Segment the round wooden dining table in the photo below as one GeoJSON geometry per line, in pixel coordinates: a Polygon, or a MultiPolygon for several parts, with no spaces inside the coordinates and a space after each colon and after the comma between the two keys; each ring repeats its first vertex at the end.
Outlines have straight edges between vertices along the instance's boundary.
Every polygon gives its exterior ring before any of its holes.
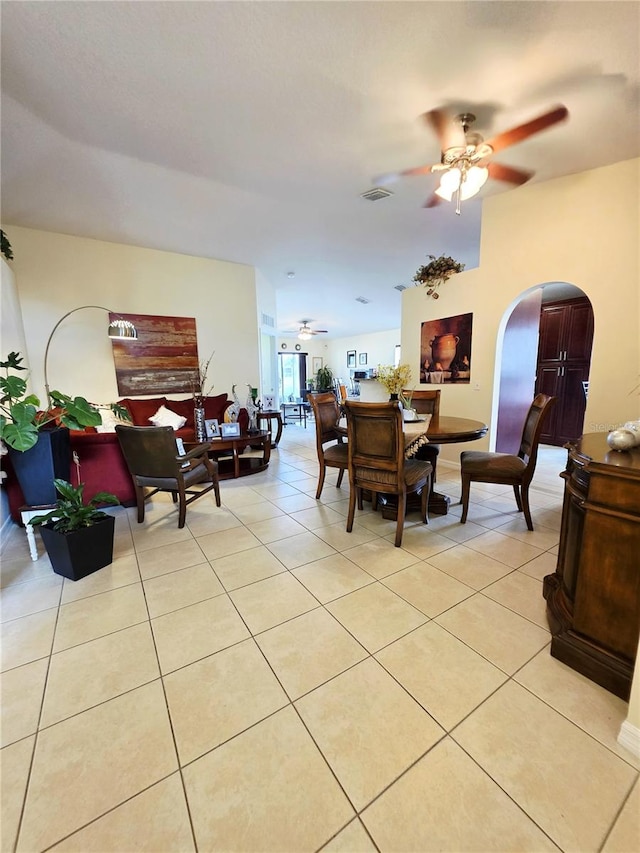
{"type": "MultiPolygon", "coordinates": [[[[433,444],[447,444],[474,441],[485,436],[489,428],[485,423],[473,419],[443,415],[432,416],[426,432],[429,442],[433,444]]],[[[451,499],[446,495],[436,492],[433,486],[436,472],[434,466],[434,474],[432,480],[432,488],[429,500],[429,513],[439,515],[447,515],[451,499]]]]}

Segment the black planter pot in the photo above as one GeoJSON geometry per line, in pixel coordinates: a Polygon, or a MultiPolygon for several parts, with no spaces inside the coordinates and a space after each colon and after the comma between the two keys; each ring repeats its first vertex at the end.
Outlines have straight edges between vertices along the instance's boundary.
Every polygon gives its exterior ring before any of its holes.
{"type": "Polygon", "coordinates": [[[26,505],[37,506],[55,503],[58,496],[53,482],[55,478],[69,480],[71,456],[69,430],[63,427],[50,430],[41,430],[38,435],[38,441],[34,447],[23,452],[9,448],[9,454],[14,471],[23,493],[26,505]]]}
{"type": "Polygon", "coordinates": [[[67,578],[76,581],[110,564],[113,559],[113,548],[115,521],[114,516],[107,516],[91,526],[67,533],[56,531],[48,524],[40,525],[39,529],[53,568],[54,572],[67,578]]]}

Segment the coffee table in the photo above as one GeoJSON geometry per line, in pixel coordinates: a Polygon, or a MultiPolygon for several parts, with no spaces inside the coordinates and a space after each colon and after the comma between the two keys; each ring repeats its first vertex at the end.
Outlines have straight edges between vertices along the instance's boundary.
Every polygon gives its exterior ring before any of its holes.
{"type": "MultiPolygon", "coordinates": [[[[208,440],[211,446],[208,456],[218,462],[218,473],[219,479],[231,479],[251,475],[266,469],[269,463],[271,448],[271,432],[264,430],[258,430],[251,433],[247,432],[237,436],[226,438],[213,438],[208,440]],[[262,456],[243,456],[246,447],[255,447],[262,450],[262,456]]],[[[193,447],[195,443],[185,442],[185,448],[193,447]]]]}

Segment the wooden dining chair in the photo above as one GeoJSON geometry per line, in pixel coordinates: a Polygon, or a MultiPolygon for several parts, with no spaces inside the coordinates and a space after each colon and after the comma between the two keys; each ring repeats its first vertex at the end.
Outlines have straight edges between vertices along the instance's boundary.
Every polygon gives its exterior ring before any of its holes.
{"type": "MultiPolygon", "coordinates": [[[[439,417],[440,407],[440,401],[441,389],[435,389],[431,390],[419,390],[415,391],[407,390],[403,391],[403,395],[407,396],[412,395],[412,406],[418,414],[429,414],[434,418],[439,417]]],[[[437,460],[440,450],[440,446],[430,442],[419,449],[415,457],[429,462],[433,465],[432,484],[436,482],[437,474],[437,460]]]]}
{"type": "Polygon", "coordinates": [[[363,509],[362,491],[371,491],[373,508],[377,509],[378,493],[396,495],[398,501],[395,546],[400,547],[402,541],[406,509],[407,494],[421,492],[421,519],[428,525],[428,498],[431,483],[432,465],[428,462],[415,459],[405,459],[405,442],[403,432],[402,408],[399,402],[365,403],[346,401],[345,406],[348,436],[348,466],[350,482],[350,496],[346,531],[352,531],[355,512],[356,498],[359,510],[363,509]]]}
{"type": "Polygon", "coordinates": [[[512,485],[518,510],[523,512],[528,530],[533,531],[529,502],[529,487],[534,474],[537,458],[538,446],[544,422],[557,398],[538,393],[534,398],[525,421],[519,450],[517,455],[493,452],[473,451],[463,451],[460,458],[461,462],[462,494],[461,501],[463,509],[460,523],[465,523],[467,518],[471,481],[479,482],[512,485]]]}
{"type": "Polygon", "coordinates": [[[178,454],[174,429],[170,427],[147,427],[116,425],[115,430],[134,485],[137,504],[137,521],[142,524],[145,513],[145,500],[160,491],[167,491],[172,494],[173,502],[179,504],[178,528],[183,528],[186,520],[186,507],[195,500],[210,491],[215,490],[216,506],[221,507],[217,462],[209,459],[208,452],[211,446],[207,443],[198,445],[182,456],[178,454]],[[152,488],[151,492],[144,492],[148,488],[152,488]],[[198,484],[201,488],[193,489],[198,484]]]}
{"type": "Polygon", "coordinates": [[[344,473],[348,466],[347,446],[342,433],[338,431],[337,427],[340,415],[340,409],[335,395],[332,391],[323,393],[309,394],[307,398],[314,414],[316,433],[316,447],[319,466],[319,478],[316,493],[316,499],[320,499],[325,479],[327,467],[339,468],[339,472],[336,487],[340,488],[343,479],[344,473]]]}

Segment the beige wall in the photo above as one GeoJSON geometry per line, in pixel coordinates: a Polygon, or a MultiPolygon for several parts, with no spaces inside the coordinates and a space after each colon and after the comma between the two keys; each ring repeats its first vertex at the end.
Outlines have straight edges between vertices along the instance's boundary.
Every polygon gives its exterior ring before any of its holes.
{"type": "MultiPolygon", "coordinates": [[[[95,304],[126,313],[196,317],[199,357],[204,360],[214,353],[208,376],[214,383],[214,393],[230,392],[234,382],[239,386],[242,400],[248,383],[257,387],[259,378],[259,342],[255,272],[250,266],[28,229],[11,226],[10,233],[14,256],[13,266],[21,305],[34,391],[44,397],[43,359],[47,338],[57,321],[68,311],[79,306],[95,304]]],[[[90,308],[73,314],[57,329],[49,351],[48,369],[50,386],[70,395],[82,395],[97,403],[118,399],[111,345],[107,336],[107,314],[90,308]]]]}
{"type": "MultiPolygon", "coordinates": [[[[593,303],[595,322],[589,393],[584,432],[604,430],[640,415],[640,382],[639,191],[640,160],[634,160],[494,195],[483,202],[480,267],[455,276],[440,288],[440,299],[432,301],[422,288],[412,288],[402,293],[402,357],[416,370],[419,363],[420,322],[473,311],[472,373],[470,386],[442,386],[441,412],[481,419],[491,424],[494,416],[494,374],[496,366],[496,344],[502,319],[521,294],[535,286],[551,282],[568,282],[581,288],[593,303]]],[[[458,460],[460,446],[442,447],[444,459],[458,460]]],[[[489,437],[464,447],[489,447],[489,437]]]]}

